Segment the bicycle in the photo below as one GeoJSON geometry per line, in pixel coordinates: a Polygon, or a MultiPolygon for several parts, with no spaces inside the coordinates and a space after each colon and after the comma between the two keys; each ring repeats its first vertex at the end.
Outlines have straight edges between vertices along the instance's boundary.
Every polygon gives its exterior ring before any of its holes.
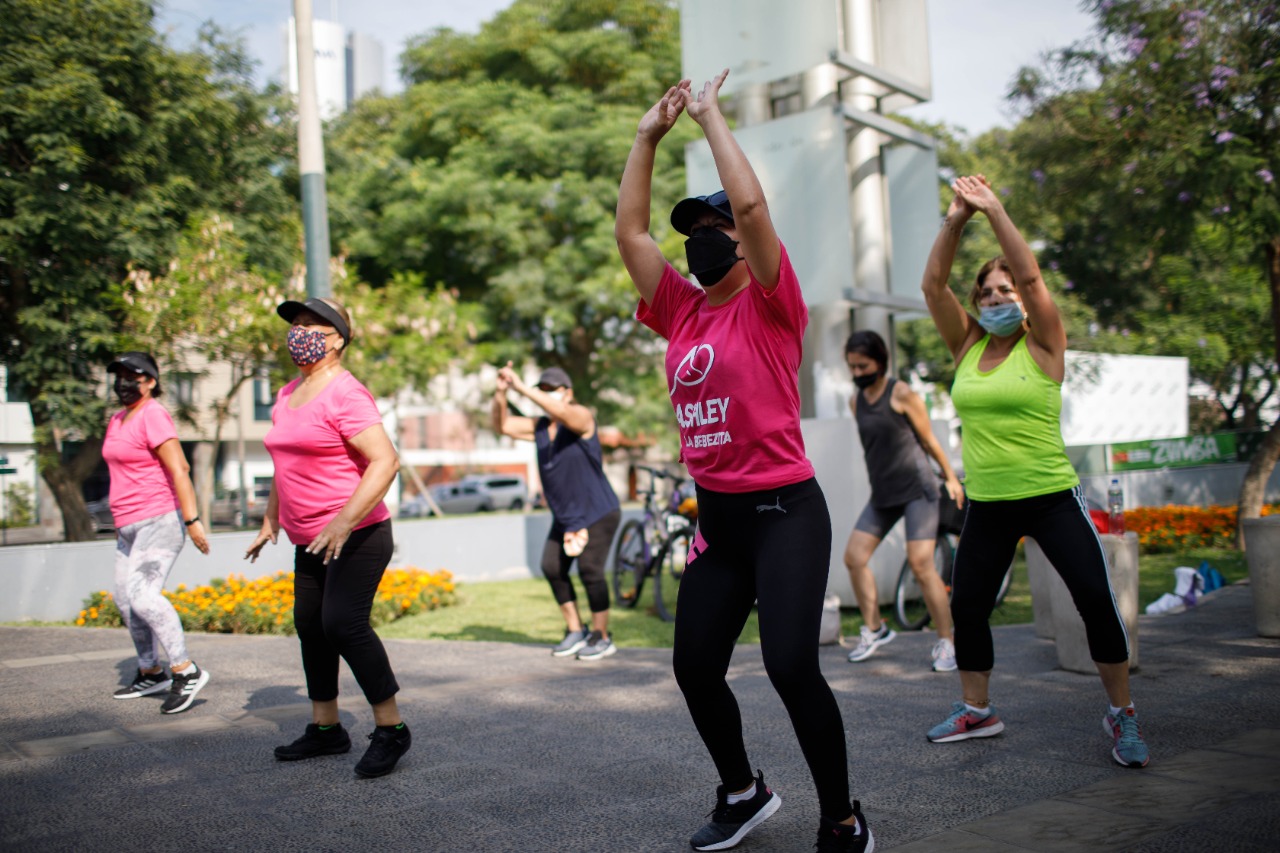
{"type": "Polygon", "coordinates": [[[652,577],[654,581],[654,603],[658,616],[667,622],[674,622],[676,617],[679,586],[694,536],[693,510],[688,504],[697,504],[687,487],[693,484],[686,479],[659,469],[641,465],[636,468],[650,475],[648,487],[644,491],[644,518],[628,520],[619,532],[612,565],[612,586],[617,606],[628,609],[636,607],[647,578],[652,577]],[[671,497],[665,506],[660,506],[657,498],[658,480],[671,480],[673,484],[671,497]]]}
{"type": "MultiPolygon", "coordinates": [[[[964,511],[954,503],[944,489],[940,498],[939,524],[933,557],[935,569],[944,581],[949,602],[952,590],[952,575],[955,551],[963,525],[964,511]]],[[[931,620],[921,590],[908,560],[904,560],[895,589],[894,604],[894,619],[902,630],[912,631],[924,629],[931,620]]],[[[1013,563],[1005,573],[997,594],[995,604],[999,605],[1004,599],[1011,584],[1013,563]]]]}

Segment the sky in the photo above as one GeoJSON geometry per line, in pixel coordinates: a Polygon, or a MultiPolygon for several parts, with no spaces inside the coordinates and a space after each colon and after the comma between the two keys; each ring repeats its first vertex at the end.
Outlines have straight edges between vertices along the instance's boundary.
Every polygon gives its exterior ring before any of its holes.
{"type": "MultiPolygon", "coordinates": [[[[1089,35],[1091,18],[1079,9],[1080,0],[927,0],[934,99],[903,111],[912,118],[955,125],[975,135],[997,126],[1011,126],[1015,119],[1004,102],[1004,94],[1020,66],[1036,64],[1044,51],[1065,46],[1089,35]]],[[[507,0],[312,0],[315,18],[335,19],[348,28],[381,40],[386,56],[388,90],[399,91],[398,57],[407,38],[444,26],[463,32],[476,32],[482,23],[511,2],[507,0]]],[[[158,25],[176,47],[189,47],[199,24],[208,17],[227,29],[241,31],[251,55],[261,61],[261,79],[279,78],[284,56],[284,27],[294,5],[288,0],[161,0],[158,25]]]]}

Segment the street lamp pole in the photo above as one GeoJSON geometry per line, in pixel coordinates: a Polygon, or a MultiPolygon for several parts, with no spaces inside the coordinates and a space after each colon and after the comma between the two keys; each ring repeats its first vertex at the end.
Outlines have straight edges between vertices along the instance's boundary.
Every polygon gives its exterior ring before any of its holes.
{"type": "Polygon", "coordinates": [[[326,297],[331,295],[329,268],[330,249],[323,145],[317,91],[311,0],[293,0],[298,78],[298,112],[299,158],[302,209],[305,238],[306,284],[308,296],[326,297]]]}

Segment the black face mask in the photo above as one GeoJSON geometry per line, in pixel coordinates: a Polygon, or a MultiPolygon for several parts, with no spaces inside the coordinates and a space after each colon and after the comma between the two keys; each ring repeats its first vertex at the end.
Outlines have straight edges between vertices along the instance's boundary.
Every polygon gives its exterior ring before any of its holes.
{"type": "Polygon", "coordinates": [[[113,387],[116,394],[122,405],[128,407],[137,403],[143,396],[140,386],[140,379],[129,380],[117,374],[113,387]]]}
{"type": "Polygon", "coordinates": [[[722,280],[735,264],[743,259],[737,256],[738,243],[718,229],[704,227],[697,230],[685,241],[686,255],[690,272],[703,287],[710,287],[722,280]]]}
{"type": "Polygon", "coordinates": [[[864,374],[852,377],[854,384],[860,389],[865,389],[871,386],[883,375],[881,371],[877,371],[876,373],[864,374]]]}

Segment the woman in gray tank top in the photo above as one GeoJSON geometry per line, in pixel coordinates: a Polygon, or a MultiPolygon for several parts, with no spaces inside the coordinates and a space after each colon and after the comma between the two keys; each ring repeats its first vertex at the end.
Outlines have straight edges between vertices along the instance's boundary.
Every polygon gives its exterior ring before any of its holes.
{"type": "Polygon", "coordinates": [[[888,349],[880,336],[872,331],[857,331],[846,342],[846,357],[856,388],[849,404],[859,430],[872,492],[870,500],[856,522],[843,555],[864,622],[858,644],[847,658],[851,663],[865,660],[897,635],[880,618],[876,581],[868,565],[874,550],[900,518],[906,518],[907,556],[939,638],[932,651],[934,671],[952,671],[956,669],[950,612],[946,588],[934,567],[933,555],[939,519],[937,478],[927,460],[926,452],[938,462],[945,479],[945,487],[953,500],[962,505],[964,492],[945,454],[933,434],[923,400],[905,384],[887,376],[888,349]]]}

